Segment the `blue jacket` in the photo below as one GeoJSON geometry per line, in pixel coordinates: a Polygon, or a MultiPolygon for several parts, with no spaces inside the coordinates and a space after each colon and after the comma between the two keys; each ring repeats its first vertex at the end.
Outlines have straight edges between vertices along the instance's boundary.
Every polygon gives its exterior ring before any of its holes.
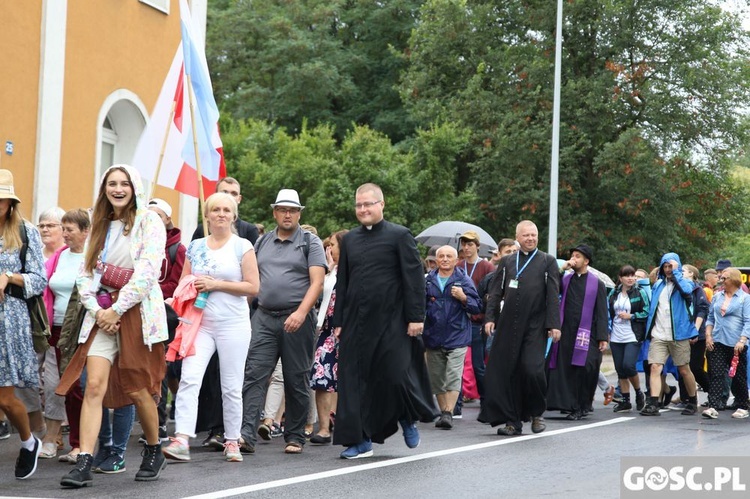
{"type": "Polygon", "coordinates": [[[660,263],[657,281],[653,284],[647,327],[647,338],[651,338],[651,332],[654,325],[660,295],[665,290],[666,278],[662,267],[671,260],[677,261],[679,267],[673,270],[673,281],[675,285],[670,297],[671,311],[672,334],[675,341],[688,339],[699,336],[691,317],[690,308],[694,283],[684,278],[682,272],[682,265],[678,255],[674,253],[666,253],[662,258],[660,263]]]}
{"type": "Polygon", "coordinates": [[[437,273],[437,269],[430,272],[426,278],[426,314],[423,338],[426,347],[432,349],[444,348],[453,349],[468,346],[471,342],[472,333],[470,315],[481,313],[482,309],[482,302],[472,281],[461,268],[456,267],[446,283],[443,291],[440,290],[437,273]],[[451,296],[451,287],[455,284],[460,284],[467,297],[466,306],[451,296]]]}

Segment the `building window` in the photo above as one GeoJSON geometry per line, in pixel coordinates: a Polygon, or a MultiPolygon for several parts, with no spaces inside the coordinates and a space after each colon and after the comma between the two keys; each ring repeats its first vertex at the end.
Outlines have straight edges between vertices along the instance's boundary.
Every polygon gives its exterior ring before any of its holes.
{"type": "Polygon", "coordinates": [[[142,3],[152,7],[166,14],[170,14],[169,13],[170,0],[138,0],[142,3]]]}

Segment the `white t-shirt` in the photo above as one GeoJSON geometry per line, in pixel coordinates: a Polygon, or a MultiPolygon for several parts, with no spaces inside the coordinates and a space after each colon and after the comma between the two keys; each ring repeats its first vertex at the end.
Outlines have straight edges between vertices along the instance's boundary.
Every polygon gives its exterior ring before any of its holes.
{"type": "MultiPolygon", "coordinates": [[[[253,250],[253,245],[247,240],[233,234],[221,248],[213,250],[207,246],[205,237],[191,242],[187,252],[187,257],[190,262],[192,274],[197,276],[206,275],[222,280],[238,282],[242,280],[241,258],[248,251],[253,250]]],[[[215,328],[240,327],[250,331],[249,307],[246,296],[240,296],[221,291],[214,291],[209,294],[200,327],[215,328]]]]}
{"type": "Polygon", "coordinates": [[[674,288],[674,282],[667,281],[659,296],[655,320],[651,333],[652,338],[654,338],[665,341],[673,341],[673,335],[671,317],[671,295],[674,288]]]}
{"type": "Polygon", "coordinates": [[[630,320],[625,320],[620,318],[619,315],[622,312],[630,313],[631,309],[631,304],[629,296],[623,292],[618,293],[618,294],[614,304],[614,311],[615,315],[612,322],[612,329],[610,341],[614,343],[628,343],[637,341],[634,333],[632,329],[632,324],[630,320]]]}
{"type": "Polygon", "coordinates": [[[52,324],[56,326],[62,325],[70,297],[78,275],[84,260],[85,253],[74,253],[68,248],[61,253],[55,271],[49,280],[49,286],[54,295],[54,315],[52,324]]]}

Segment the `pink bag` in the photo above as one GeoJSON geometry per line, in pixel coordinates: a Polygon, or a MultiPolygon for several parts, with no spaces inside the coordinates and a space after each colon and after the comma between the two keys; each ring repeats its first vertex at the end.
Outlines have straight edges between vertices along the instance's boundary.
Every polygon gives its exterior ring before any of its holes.
{"type": "Polygon", "coordinates": [[[120,289],[128,283],[134,273],[134,269],[125,268],[101,262],[97,263],[97,270],[102,274],[101,281],[100,281],[102,285],[116,289],[120,289]]]}

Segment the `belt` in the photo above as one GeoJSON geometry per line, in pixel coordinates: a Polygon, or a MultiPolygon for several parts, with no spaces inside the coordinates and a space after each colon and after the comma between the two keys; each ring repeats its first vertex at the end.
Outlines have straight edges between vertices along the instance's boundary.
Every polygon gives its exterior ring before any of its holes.
{"type": "Polygon", "coordinates": [[[274,317],[280,317],[289,315],[297,310],[298,306],[293,307],[285,309],[269,309],[265,307],[258,305],[258,309],[274,317]]]}

